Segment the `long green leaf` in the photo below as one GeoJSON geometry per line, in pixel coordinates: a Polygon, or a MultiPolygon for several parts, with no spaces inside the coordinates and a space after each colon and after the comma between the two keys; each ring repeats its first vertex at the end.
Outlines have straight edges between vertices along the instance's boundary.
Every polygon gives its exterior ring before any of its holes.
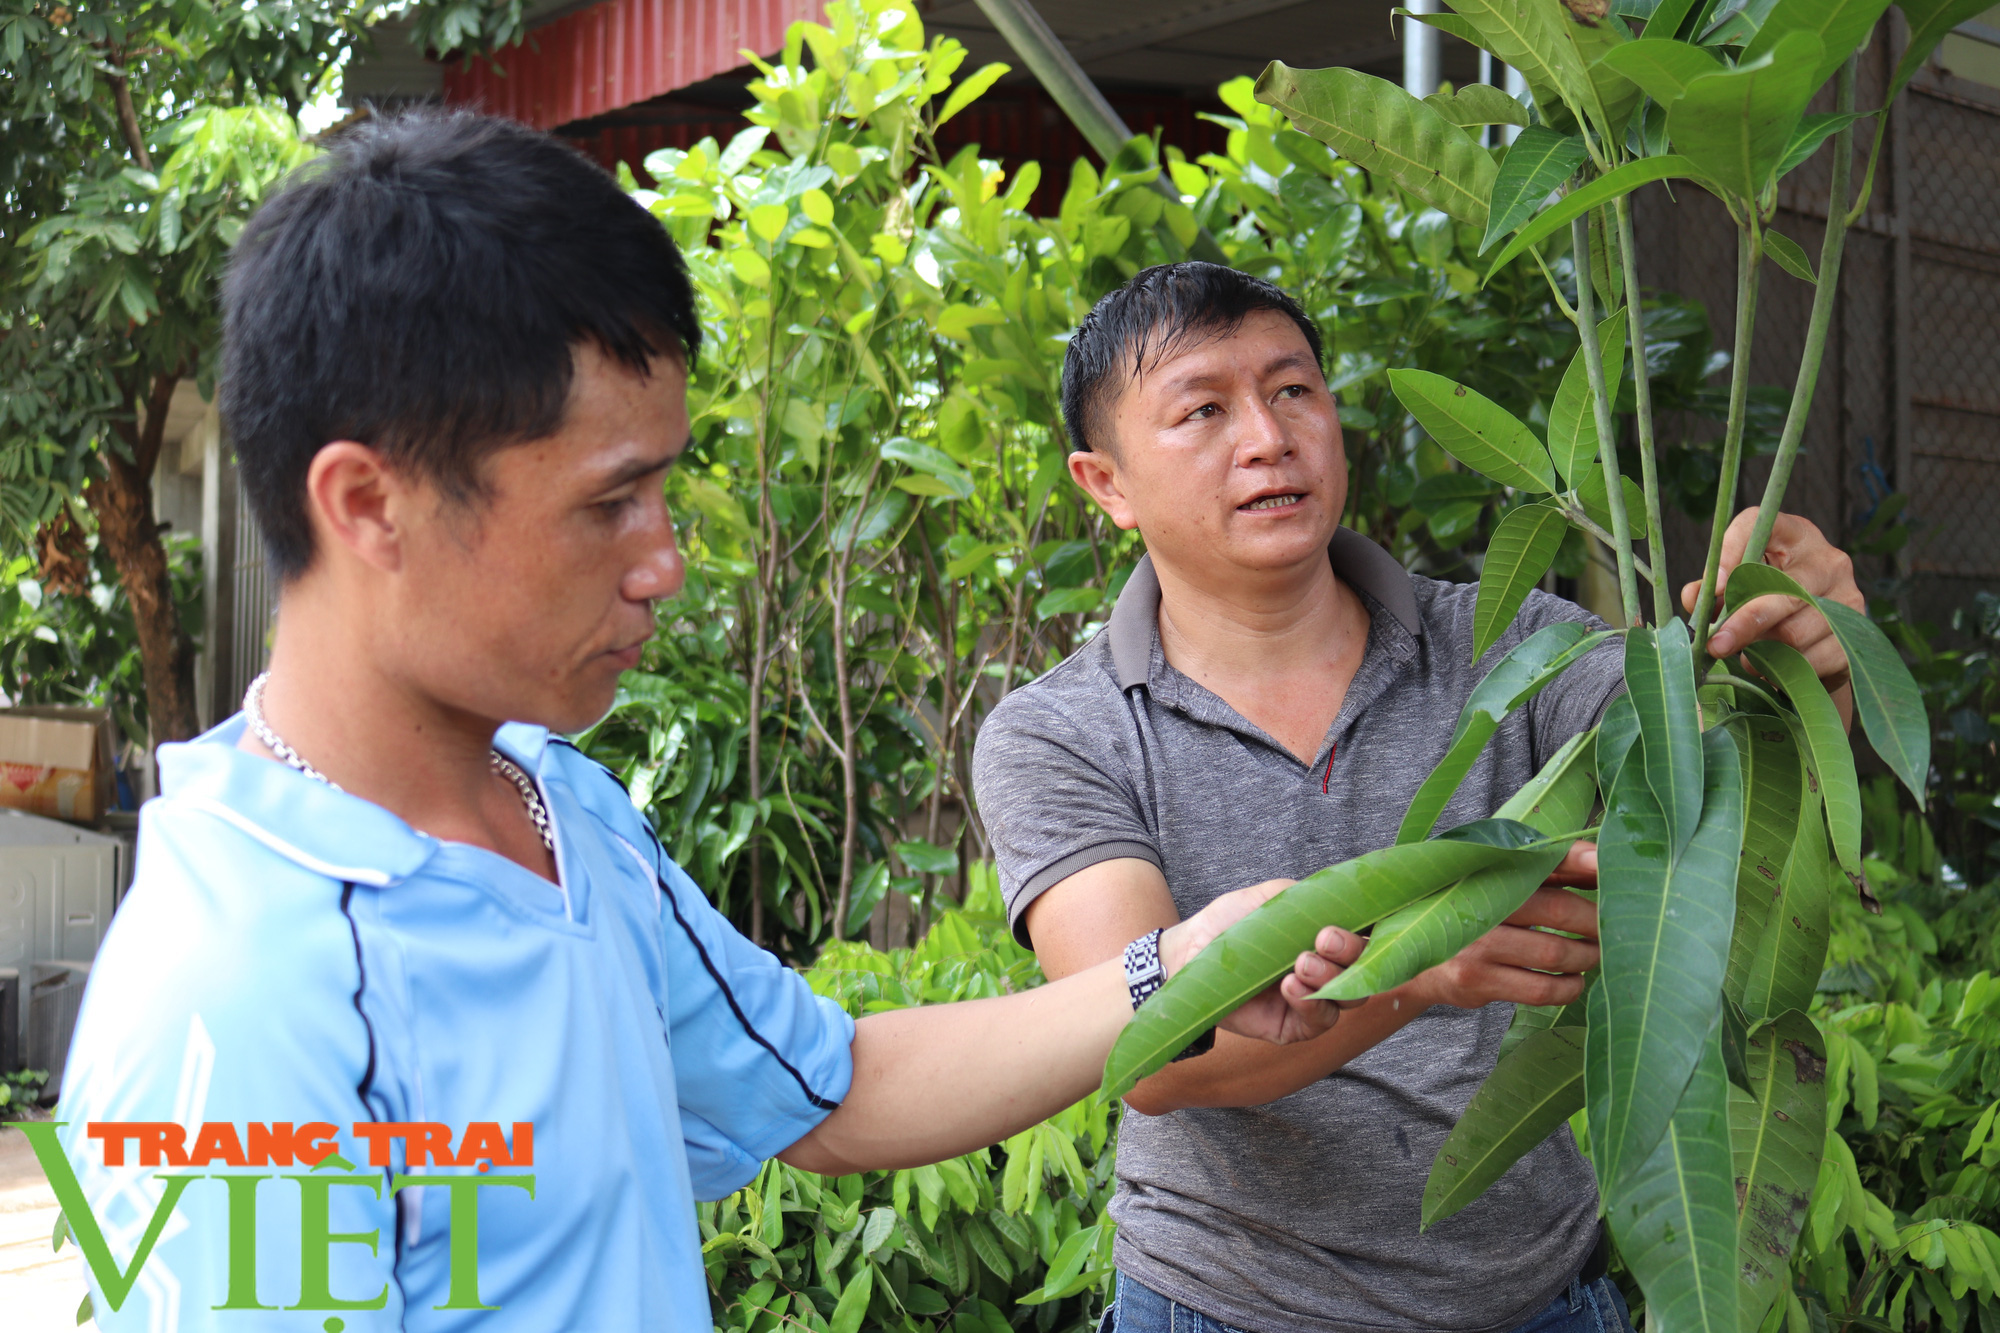
{"type": "Polygon", "coordinates": [[[1620,693],[1606,708],[1598,726],[1595,753],[1599,790],[1608,795],[1615,788],[1619,773],[1639,738],[1639,724],[1637,714],[1628,694],[1620,693]]]}
{"type": "MultiPolygon", "coordinates": [[[[1558,0],[1456,0],[1452,7],[1485,39],[1480,44],[1506,64],[1521,72],[1536,89],[1539,102],[1542,90],[1553,91],[1577,118],[1598,112],[1594,87],[1565,29],[1571,20],[1565,15],[1558,0]]],[[[1544,120],[1550,120],[1553,107],[1543,104],[1544,120]]]]}
{"type": "Polygon", "coordinates": [[[1671,154],[1639,159],[1625,164],[1565,196],[1520,230],[1488,267],[1487,281],[1506,264],[1525,250],[1587,211],[1613,201],[1651,182],[1671,178],[1686,178],[1698,173],[1694,163],[1684,156],[1671,154]]]}
{"type": "Polygon", "coordinates": [[[1739,1316],[1741,1333],[1756,1333],[1772,1303],[1789,1285],[1789,1259],[1802,1228],[1819,1171],[1827,1114],[1825,1041],[1814,1023],[1803,1011],[1794,1008],[1752,1031],[1747,1045],[1751,1093],[1730,1089],[1731,1134],[1739,1200],[1737,1257],[1742,1280],[1739,1316]]]}
{"type": "MultiPolygon", "coordinates": [[[[1599,465],[1599,443],[1585,357],[1581,345],[1569,364],[1549,410],[1548,448],[1559,473],[1570,487],[1575,488],[1599,465]]],[[[1622,306],[1599,321],[1598,334],[1606,386],[1616,386],[1622,378],[1627,342],[1628,317],[1622,306]]]]}
{"type": "MultiPolygon", "coordinates": [[[[1452,956],[1516,912],[1568,852],[1567,843],[1519,861],[1487,867],[1380,920],[1358,962],[1315,993],[1317,999],[1352,1000],[1389,990],[1452,956]]],[[[1594,731],[1573,736],[1542,769],[1496,812],[1496,818],[1518,820],[1549,837],[1578,829],[1589,818],[1596,794],[1595,776],[1588,758],[1594,731]]]]}
{"type": "Polygon", "coordinates": [[[1473,690],[1461,712],[1445,754],[1415,794],[1397,833],[1398,844],[1417,843],[1429,834],[1479,754],[1508,713],[1523,704],[1577,659],[1610,636],[1610,632],[1591,633],[1578,622],[1561,622],[1536,631],[1501,658],[1473,690]]]}
{"type": "Polygon", "coordinates": [[[1761,60],[1701,76],[1688,84],[1680,98],[1667,110],[1668,133],[1675,150],[1726,191],[1744,200],[1757,200],[1785,152],[1817,85],[1811,81],[1823,48],[1816,34],[1795,30],[1784,35],[1761,60]]]}
{"type": "Polygon", "coordinates": [[[1813,92],[1823,86],[1850,54],[1867,41],[1878,20],[1888,7],[1889,0],[1778,0],[1741,54],[1741,63],[1751,63],[1777,49],[1782,38],[1793,32],[1810,32],[1820,41],[1822,50],[1817,64],[1813,67],[1808,81],[1813,92]]]}
{"type": "Polygon", "coordinates": [[[1582,135],[1563,135],[1543,125],[1523,130],[1500,165],[1493,188],[1486,231],[1480,246],[1480,254],[1492,248],[1498,240],[1532,216],[1549,194],[1570,178],[1588,156],[1582,135]]]}
{"type": "Polygon", "coordinates": [[[1516,507],[1503,518],[1492,536],[1480,574],[1474,619],[1475,639],[1471,658],[1476,662],[1512,623],[1530,590],[1539,582],[1555,559],[1568,526],[1561,511],[1545,502],[1516,507]]]}
{"type": "Polygon", "coordinates": [[[1645,95],[1640,87],[1616,68],[1602,60],[1608,53],[1630,43],[1631,39],[1621,23],[1609,17],[1593,22],[1584,22],[1565,6],[1567,20],[1563,29],[1587,74],[1606,134],[1614,142],[1623,141],[1628,122],[1645,95]]]}
{"type": "Polygon", "coordinates": [[[1677,618],[1657,628],[1635,627],[1626,635],[1625,680],[1640,723],[1646,778],[1666,823],[1669,861],[1681,856],[1702,817],[1704,801],[1702,763],[1703,745],[1696,705],[1696,684],[1687,629],[1677,618]]]}
{"type": "Polygon", "coordinates": [[[1533,1032],[1502,1057],[1468,1105],[1434,1159],[1423,1197],[1421,1223],[1422,1230],[1456,1213],[1482,1194],[1528,1151],[1538,1145],[1584,1105],[1584,1030],[1576,1027],[1556,1027],[1533,1032]]]}
{"type": "Polygon", "coordinates": [[[1845,871],[1858,882],[1861,876],[1860,851],[1861,810],[1851,746],[1837,710],[1807,660],[1788,645],[1769,640],[1751,645],[1747,653],[1759,672],[1783,689],[1797,712],[1790,721],[1800,729],[1810,761],[1811,777],[1816,777],[1837,859],[1845,871]]]}
{"type": "MultiPolygon", "coordinates": [[[[1727,1082],[1718,1034],[1712,1030],[1702,1040],[1699,1060],[1652,1153],[1624,1187],[1611,1193],[1606,1212],[1621,1255],[1646,1295],[1648,1328],[1668,1333],[1738,1333],[1737,1224],[1727,1082]]],[[[1656,1087],[1649,1094],[1664,1101],[1656,1087]]]]}
{"type": "Polygon", "coordinates": [[[1558,488],[1549,453],[1524,423],[1487,397],[1444,376],[1423,370],[1397,369],[1387,374],[1393,392],[1435,441],[1461,463],[1503,485],[1539,494],[1550,494],[1558,488]]]}
{"type": "Polygon", "coordinates": [[[1699,0],[1660,0],[1651,16],[1645,19],[1644,36],[1655,39],[1665,39],[1675,37],[1689,13],[1698,7],[1699,0]]]}
{"type": "Polygon", "coordinates": [[[1962,23],[1977,18],[1992,6],[1977,0],[1898,0],[1898,7],[1903,10],[1909,29],[1908,43],[1889,86],[1883,105],[1891,103],[1927,61],[1945,36],[1962,23]]]}
{"type": "Polygon", "coordinates": [[[1742,1005],[1749,1014],[1761,1018],[1810,1005],[1824,967],[1832,899],[1827,839],[1820,826],[1821,812],[1817,799],[1809,796],[1801,802],[1800,818],[1781,880],[1782,894],[1772,902],[1765,928],[1746,975],[1742,1005]]]}
{"type": "Polygon", "coordinates": [[[1490,155],[1466,131],[1394,83],[1347,68],[1300,70],[1273,61],[1257,79],[1256,98],[1286,114],[1297,128],[1329,145],[1335,152],[1371,172],[1387,176],[1411,194],[1467,225],[1484,228],[1496,168],[1490,155]]]}
{"type": "Polygon", "coordinates": [[[1224,932],[1186,964],[1137,1012],[1115,1043],[1106,1063],[1103,1086],[1110,1095],[1121,1098],[1141,1079],[1160,1069],[1194,1038],[1286,972],[1326,925],[1357,931],[1438,888],[1492,864],[1544,855],[1546,849],[1519,850],[1539,837],[1533,828],[1509,821],[1487,819],[1429,841],[1388,847],[1315,873],[1281,892],[1224,932]]]}
{"type": "Polygon", "coordinates": [[[1870,112],[1811,113],[1803,117],[1777,167],[1776,174],[1781,179],[1810,158],[1826,139],[1846,126],[1876,113],[1870,112]]]}
{"type": "Polygon", "coordinates": [[[1726,68],[1712,52],[1698,45],[1656,37],[1645,37],[1614,48],[1603,57],[1604,62],[1635,82],[1662,107],[1670,107],[1696,78],[1726,68]]]}
{"type": "MultiPolygon", "coordinates": [[[[1745,988],[1776,901],[1784,896],[1786,866],[1800,830],[1803,765],[1789,730],[1773,717],[1753,714],[1730,723],[1743,769],[1746,806],[1744,846],[1738,866],[1736,912],[1723,993],[1737,1005],[1743,1005],[1745,988]]],[[[1824,839],[1818,827],[1820,816],[1816,798],[1809,815],[1812,833],[1824,839]]]]}
{"type": "Polygon", "coordinates": [[[1736,867],[1741,846],[1744,812],[1740,770],[1732,738],[1720,727],[1703,736],[1705,780],[1700,824],[1678,861],[1669,857],[1666,825],[1638,755],[1624,765],[1609,799],[1599,840],[1602,977],[1594,992],[1603,991],[1606,1022],[1591,1021],[1588,1056],[1606,1095],[1593,1094],[1590,1123],[1594,1163],[1610,1197],[1649,1160],[1672,1114],[1676,1091],[1687,1085],[1717,1011],[1733,922],[1736,867]]]}
{"type": "Polygon", "coordinates": [[[1927,714],[1919,688],[1888,637],[1862,613],[1830,598],[1811,596],[1788,575],[1766,564],[1745,564],[1730,573],[1725,589],[1725,607],[1730,614],[1754,597],[1775,594],[1795,597],[1813,604],[1820,610],[1848,657],[1856,710],[1870,743],[1923,808],[1930,761],[1931,740],[1927,714]]]}

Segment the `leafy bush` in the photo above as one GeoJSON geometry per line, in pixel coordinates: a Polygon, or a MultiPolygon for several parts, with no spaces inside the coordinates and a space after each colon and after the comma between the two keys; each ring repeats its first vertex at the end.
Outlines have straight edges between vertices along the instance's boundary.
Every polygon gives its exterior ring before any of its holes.
{"type": "MultiPolygon", "coordinates": [[[[1088,1329],[1109,1289],[1112,1226],[1103,1213],[1112,1191],[1111,1104],[1098,1093],[997,1147],[921,1168],[828,1178],[772,1161],[752,1186],[719,1202],[697,1206],[718,1327],[755,1333],[799,1325],[841,1333],[867,1328],[1008,1332],[1088,1329]]],[[[1039,968],[1008,932],[992,867],[981,864],[964,908],[945,912],[916,948],[879,952],[859,943],[834,943],[805,974],[816,990],[839,1001],[853,1014],[1002,994],[1040,984],[1039,968]]]]}
{"type": "MultiPolygon", "coordinates": [[[[799,24],[753,86],[752,131],[649,156],[650,190],[631,186],[685,250],[702,300],[706,339],[690,392],[694,445],[669,482],[689,564],[688,590],[661,610],[662,637],[586,746],[620,771],[714,898],[753,939],[803,963],[829,938],[853,937],[891,895],[908,900],[911,940],[985,850],[967,778],[970,740],[982,715],[1006,690],[1055,664],[1099,624],[1140,554],[1136,534],[1118,532],[1067,481],[1057,391],[1065,337],[1099,296],[1147,264],[1181,258],[1200,227],[1236,262],[1299,295],[1326,335],[1351,453],[1350,521],[1426,571],[1470,578],[1506,499],[1408,426],[1386,383],[1392,365],[1452,373],[1532,420],[1544,420],[1574,340],[1538,277],[1504,273],[1482,288],[1473,265],[1480,237],[1294,131],[1239,79],[1223,87],[1227,151],[1190,160],[1178,147],[1138,138],[1102,169],[1078,160],[1054,218],[1027,211],[1043,170],[1031,162],[1011,176],[971,148],[944,159],[932,133],[992,83],[994,66],[959,78],[965,50],[889,0],[834,0],[823,24],[799,24]],[[1164,172],[1176,199],[1151,188],[1164,172]]],[[[1576,573],[1583,549],[1573,544],[1561,569],[1576,573]]]]}

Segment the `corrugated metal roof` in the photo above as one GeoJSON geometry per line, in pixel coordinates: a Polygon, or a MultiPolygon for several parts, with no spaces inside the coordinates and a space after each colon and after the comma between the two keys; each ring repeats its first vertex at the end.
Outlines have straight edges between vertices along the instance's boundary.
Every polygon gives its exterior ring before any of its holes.
{"type": "Polygon", "coordinates": [[[796,20],[821,18],[822,0],[603,0],[533,30],[524,45],[503,50],[490,60],[453,61],[443,77],[446,101],[509,117],[542,130],[601,115],[672,91],[744,65],[744,49],[768,56],[782,49],[786,29],[796,20]]]}

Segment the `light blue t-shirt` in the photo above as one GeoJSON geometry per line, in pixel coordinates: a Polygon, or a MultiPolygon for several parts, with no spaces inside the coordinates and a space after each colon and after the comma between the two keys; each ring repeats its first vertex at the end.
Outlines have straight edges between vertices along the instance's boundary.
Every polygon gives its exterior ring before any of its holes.
{"type": "Polygon", "coordinates": [[[694,1200],[729,1194],[820,1122],[849,1090],[852,1019],[735,931],[664,852],[609,772],[538,728],[508,726],[497,744],[537,779],[553,822],[560,887],[487,850],[426,836],[383,809],[238,748],[240,716],[192,743],[161,747],[162,796],[143,811],[135,879],[93,967],[62,1090],[63,1142],[119,1267],[129,1265],[177,1165],[138,1166],[142,1138],[121,1141],[127,1164],[109,1167],[92,1122],[173,1122],[183,1151],[206,1147],[141,1273],[116,1313],[93,1281],[97,1323],[105,1329],[196,1330],[711,1329],[694,1200]],[[319,1121],[337,1127],[339,1162],[227,1166],[226,1144],[319,1121]],[[468,1124],[493,1123],[510,1146],[476,1139],[487,1165],[410,1164],[407,1139],[353,1129],[357,1122],[441,1123],[456,1149],[468,1146],[468,1124]],[[478,1296],[490,1310],[451,1309],[453,1218],[468,1220],[476,1207],[478,1296]],[[254,1293],[230,1244],[232,1220],[256,1236],[254,1293]],[[484,1187],[394,1186],[397,1174],[478,1176],[484,1187]],[[326,1308],[325,1298],[384,1302],[381,1309],[326,1308]],[[532,1124],[532,1165],[497,1160],[528,1155],[518,1124],[532,1124]],[[213,1176],[270,1176],[252,1189],[213,1176]],[[378,1139],[393,1160],[369,1165],[378,1139]]]}

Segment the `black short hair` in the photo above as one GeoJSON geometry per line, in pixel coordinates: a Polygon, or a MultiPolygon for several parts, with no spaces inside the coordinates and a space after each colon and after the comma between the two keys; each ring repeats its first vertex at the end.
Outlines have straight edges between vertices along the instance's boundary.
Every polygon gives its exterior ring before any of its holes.
{"type": "Polygon", "coordinates": [[[1065,354],[1061,385],[1061,411],[1073,448],[1086,451],[1110,443],[1104,420],[1107,409],[1126,384],[1160,361],[1205,338],[1230,336],[1249,314],[1266,309],[1285,314],[1299,327],[1317,362],[1324,360],[1321,332],[1296,300],[1270,282],[1225,266],[1195,260],[1147,268],[1097,302],[1071,338],[1065,354]]]}
{"type": "Polygon", "coordinates": [[[370,445],[463,502],[481,495],[481,461],[497,449],[549,435],[562,426],[578,345],[587,340],[642,375],[663,355],[691,368],[701,335],[685,263],[664,228],[602,169],[553,137],[502,120],[461,112],[421,109],[369,120],[341,133],[267,201],[243,230],[224,283],[221,411],[275,575],[286,582],[305,572],[314,557],[305,486],[311,459],[325,443],[346,439],[370,445]]]}

